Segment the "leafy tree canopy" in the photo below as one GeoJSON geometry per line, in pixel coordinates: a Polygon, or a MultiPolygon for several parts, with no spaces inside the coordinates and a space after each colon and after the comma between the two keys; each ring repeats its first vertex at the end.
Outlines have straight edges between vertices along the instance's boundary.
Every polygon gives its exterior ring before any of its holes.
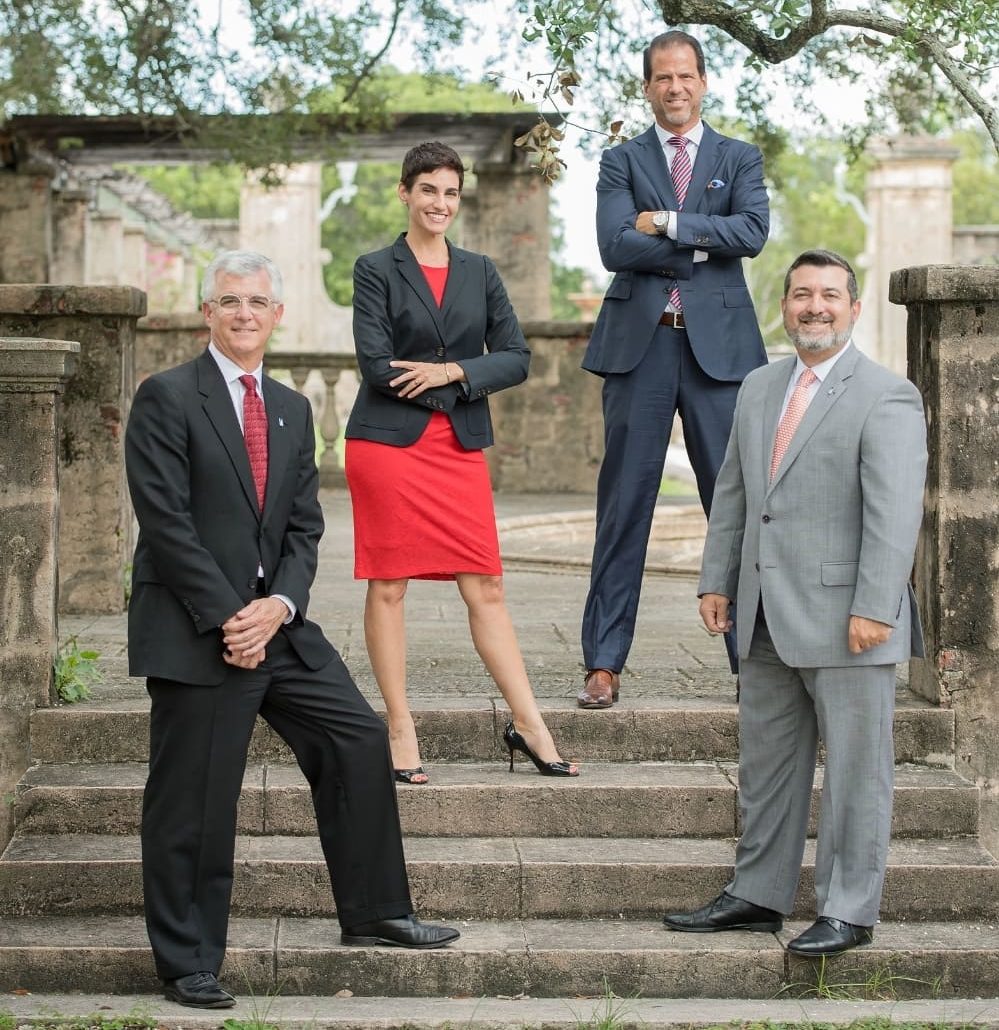
{"type": "MultiPolygon", "coordinates": [[[[999,152],[999,115],[996,111],[999,24],[995,0],[854,0],[837,8],[832,0],[651,0],[636,13],[615,0],[519,0],[526,22],[522,37],[529,44],[545,43],[551,65],[531,82],[535,93],[564,115],[578,93],[595,103],[611,140],[619,138],[624,124],[617,113],[641,95],[640,51],[654,35],[673,27],[689,30],[702,40],[711,69],[738,72],[736,108],[765,150],[774,153],[783,142],[777,109],[790,107],[819,126],[830,121],[840,112],[810,101],[813,86],[823,83],[850,84],[866,90],[867,122],[852,128],[854,151],[872,130],[937,132],[974,114],[984,126],[995,148],[999,152]]],[[[544,157],[554,146],[543,118],[526,144],[544,157]]]]}

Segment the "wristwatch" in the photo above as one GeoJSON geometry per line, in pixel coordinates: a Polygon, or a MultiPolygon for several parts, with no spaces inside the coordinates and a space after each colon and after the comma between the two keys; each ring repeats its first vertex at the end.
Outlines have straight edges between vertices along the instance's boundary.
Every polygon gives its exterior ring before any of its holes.
{"type": "Polygon", "coordinates": [[[659,235],[666,235],[669,221],[669,211],[658,211],[652,214],[652,221],[659,235]]]}

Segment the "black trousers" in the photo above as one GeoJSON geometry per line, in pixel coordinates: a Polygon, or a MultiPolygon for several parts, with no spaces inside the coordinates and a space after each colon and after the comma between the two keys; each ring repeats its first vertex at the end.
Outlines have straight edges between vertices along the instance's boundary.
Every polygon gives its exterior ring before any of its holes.
{"type": "Polygon", "coordinates": [[[258,714],[288,743],[311,787],[320,840],[330,874],[338,918],[345,926],[412,913],[386,728],[361,695],[338,654],[317,672],[304,666],[280,631],[268,647],[266,660],[255,670],[232,669],[222,685],[205,688],[152,677],[146,683],[151,699],[149,774],[143,800],[142,848],[145,915],[158,975],[166,980],[199,971],[218,973],[225,951],[233,874],[237,807],[251,734],[258,714]]]}

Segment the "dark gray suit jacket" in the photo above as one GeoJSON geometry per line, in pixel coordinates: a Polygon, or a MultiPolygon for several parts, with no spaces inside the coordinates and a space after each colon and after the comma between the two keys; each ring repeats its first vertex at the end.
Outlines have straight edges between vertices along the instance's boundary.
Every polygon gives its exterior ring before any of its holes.
{"type": "Polygon", "coordinates": [[[282,630],[303,662],[314,670],[326,664],[335,652],[318,626],[305,619],[324,525],[317,494],[318,478],[314,455],[315,440],[310,405],[304,396],[264,376],[263,395],[268,421],[268,479],[263,513],[258,508],[247,452],[227,384],[208,350],[193,361],[145,379],[134,398],[125,438],[127,480],[139,526],[128,615],[129,674],[158,677],[199,685],[220,684],[230,668],[222,659],[221,624],[256,596],[258,566],[263,568],[266,592],[286,595],[298,607],[294,621],[282,630]]]}
{"type": "Polygon", "coordinates": [[[448,244],[450,267],[442,307],[438,306],[403,233],[392,246],[360,257],[355,264],[353,310],[354,339],[362,381],[346,430],[346,436],[401,446],[412,444],[420,437],[433,411],[447,412],[459,442],[467,450],[481,449],[494,443],[487,394],[521,383],[527,375],[531,355],[495,266],[489,258],[448,244]],[[399,398],[397,389],[387,385],[403,371],[389,366],[392,359],[459,363],[465,371],[467,391],[455,383],[426,391],[415,398],[399,398]]]}
{"type": "Polygon", "coordinates": [[[678,239],[648,235],[633,228],[639,211],[676,210],[678,205],[667,163],[654,126],[632,140],[603,152],[597,188],[597,237],[603,264],[615,274],[608,288],[582,364],[584,369],[599,374],[629,372],[637,366],[650,344],[674,283],[679,286],[689,342],[698,363],[707,376],[719,381],[740,382],[751,369],[767,363],[762,339],[742,268],[742,259],[758,254],[768,238],[769,203],[762,172],[762,157],[757,147],[722,135],[705,125],[684,204],[677,220],[678,239]],[[693,262],[696,249],[709,253],[708,261],[693,262]]]}

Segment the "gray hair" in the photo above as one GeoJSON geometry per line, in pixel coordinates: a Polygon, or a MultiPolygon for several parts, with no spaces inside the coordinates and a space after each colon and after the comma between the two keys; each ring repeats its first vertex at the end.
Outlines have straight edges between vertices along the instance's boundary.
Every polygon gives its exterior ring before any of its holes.
{"type": "Polygon", "coordinates": [[[214,258],[204,270],[201,286],[201,301],[206,302],[213,299],[216,287],[216,278],[220,273],[243,277],[262,271],[266,272],[270,279],[272,300],[279,303],[283,300],[283,281],[280,271],[274,262],[260,253],[246,250],[229,250],[221,253],[214,258]]]}

